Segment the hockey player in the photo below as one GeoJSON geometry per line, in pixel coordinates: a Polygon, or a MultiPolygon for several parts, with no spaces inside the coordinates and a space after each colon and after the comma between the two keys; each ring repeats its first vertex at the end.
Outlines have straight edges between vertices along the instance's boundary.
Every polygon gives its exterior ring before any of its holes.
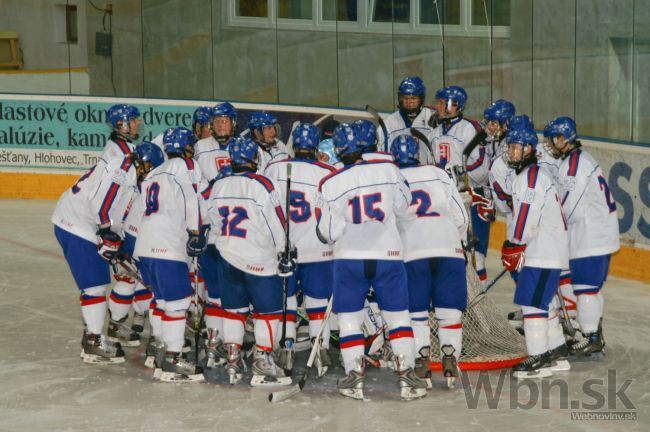
{"type": "Polygon", "coordinates": [[[461,242],[467,235],[468,217],[462,200],[455,186],[445,171],[431,165],[420,165],[418,159],[419,151],[417,142],[411,135],[403,135],[394,139],[391,150],[394,158],[409,185],[412,197],[407,219],[397,220],[404,249],[404,258],[407,274],[410,316],[415,338],[416,350],[420,355],[416,360],[416,373],[422,378],[430,378],[430,338],[429,311],[432,304],[435,309],[435,316],[439,323],[439,335],[443,373],[450,387],[459,375],[458,360],[462,350],[462,327],[461,318],[467,304],[467,290],[465,261],[461,242]]]}
{"type": "MultiPolygon", "coordinates": [[[[303,292],[306,310],[309,320],[309,333],[311,340],[315,338],[323,320],[328,300],[331,295],[333,274],[331,246],[320,242],[316,235],[316,218],[314,212],[318,184],[322,178],[334,171],[332,167],[316,160],[316,154],[319,138],[319,132],[315,125],[307,123],[300,123],[291,134],[295,158],[274,162],[267,167],[265,175],[277,184],[281,202],[286,201],[287,163],[292,165],[289,218],[291,224],[290,241],[299,251],[297,272],[290,278],[287,305],[287,314],[286,337],[288,342],[285,347],[281,347],[283,355],[278,363],[286,369],[291,369],[293,356],[293,344],[296,339],[296,292],[298,288],[303,292]]],[[[329,326],[326,326],[322,336],[322,343],[314,361],[320,377],[329,369],[330,361],[327,353],[330,337],[329,326]]]]}
{"type": "Polygon", "coordinates": [[[455,179],[460,189],[465,189],[464,180],[466,175],[472,200],[471,215],[471,223],[472,233],[478,241],[474,247],[477,273],[481,281],[485,281],[487,277],[485,262],[488,246],[490,224],[494,219],[494,213],[492,200],[487,186],[489,161],[486,155],[485,146],[479,144],[468,154],[466,167],[463,157],[463,151],[482,130],[479,124],[464,117],[464,110],[468,95],[462,87],[454,86],[449,86],[439,90],[436,94],[436,108],[440,124],[433,130],[431,141],[439,167],[446,170],[455,179]]]}
{"type": "Polygon", "coordinates": [[[285,219],[275,187],[269,179],[256,173],[259,154],[258,146],[249,138],[236,137],[229,145],[229,149],[233,174],[218,180],[214,183],[209,199],[208,212],[211,223],[217,232],[216,245],[219,251],[218,270],[221,292],[221,301],[224,311],[223,336],[227,351],[226,368],[231,384],[239,382],[243,376],[244,365],[240,351],[250,304],[254,307],[255,346],[252,386],[290,384],[291,380],[276,366],[272,353],[278,334],[277,330],[282,308],[282,281],[278,274],[280,265],[283,276],[289,276],[292,271],[290,258],[278,260],[278,254],[285,250],[285,219]]]}
{"type": "Polygon", "coordinates": [[[550,154],[561,161],[557,176],[557,183],[568,225],[571,281],[577,300],[578,321],[584,338],[571,345],[571,352],[580,356],[589,356],[603,351],[605,343],[602,333],[602,321],[604,301],[601,290],[607,276],[611,254],[620,248],[618,220],[616,210],[616,204],[611,195],[602,170],[599,165],[587,151],[583,149],[577,137],[576,123],[570,117],[557,117],[544,127],[545,144],[550,154]]]}
{"type": "Polygon", "coordinates": [[[142,135],[143,129],[143,125],[140,118],[140,112],[137,107],[131,105],[119,104],[111,107],[107,110],[106,117],[107,123],[111,127],[112,131],[103,151],[100,157],[109,163],[112,159],[121,159],[128,156],[135,148],[134,142],[142,135]]]}
{"type": "Polygon", "coordinates": [[[553,361],[554,353],[562,351],[565,344],[559,325],[549,329],[549,308],[558,286],[561,270],[568,260],[568,241],[566,224],[559,199],[550,175],[536,164],[536,154],[537,136],[531,123],[513,126],[512,121],[507,136],[508,147],[507,160],[514,173],[511,183],[512,191],[513,222],[502,249],[502,261],[507,271],[518,271],[514,300],[522,309],[528,358],[513,367],[513,375],[517,378],[541,378],[551,375],[554,366],[553,361]]]}
{"type": "Polygon", "coordinates": [[[275,161],[281,160],[289,158],[286,145],[278,138],[280,134],[277,119],[271,114],[265,111],[257,111],[250,114],[249,127],[250,135],[254,142],[258,144],[260,153],[258,165],[259,173],[263,173],[267,165],[275,161]]]}
{"type": "Polygon", "coordinates": [[[214,106],[211,113],[211,123],[212,135],[208,137],[201,139],[196,143],[194,159],[196,160],[200,167],[206,182],[213,182],[223,168],[231,163],[227,147],[234,135],[236,126],[237,112],[232,104],[225,102],[214,106]]]}
{"type": "MultiPolygon", "coordinates": [[[[381,130],[378,131],[378,142],[381,150],[389,153],[391,146],[391,142],[398,136],[405,134],[410,134],[410,128],[416,128],[426,136],[430,135],[433,129],[431,125],[431,120],[435,113],[429,108],[424,106],[426,94],[426,88],[422,80],[419,76],[410,76],[403,79],[398,88],[398,110],[393,113],[384,120],[389,138],[385,139],[381,130]]],[[[421,145],[419,159],[424,164],[429,164],[433,163],[433,156],[426,146],[421,145]]]]}
{"type": "Polygon", "coordinates": [[[394,353],[402,399],[409,400],[426,396],[426,383],[414,374],[415,348],[408,310],[408,294],[401,242],[395,218],[405,215],[411,202],[411,194],[404,178],[394,163],[387,161],[364,161],[359,141],[351,125],[343,123],[335,130],[333,139],[339,155],[345,167],[324,178],[320,183],[316,209],[318,234],[321,241],[334,245],[334,278],[333,311],[338,314],[340,345],[346,376],[338,381],[339,392],[344,396],[356,399],[364,399],[364,337],[361,327],[364,317],[362,309],[370,287],[373,287],[388,327],[389,336],[394,353]]]}
{"type": "Polygon", "coordinates": [[[189,129],[179,127],[166,137],[165,144],[169,160],[152,172],[143,182],[141,204],[144,211],[134,252],[145,278],[154,288],[157,306],[164,311],[161,327],[165,351],[161,363],[163,367],[155,372],[155,377],[168,382],[203,381],[202,369],[181,354],[184,343],[186,313],[190,305],[192,292],[188,262],[205,251],[206,241],[200,209],[200,200],[197,190],[201,175],[200,170],[188,155],[192,153],[189,149],[197,140],[189,129]]]}
{"type": "MultiPolygon", "coordinates": [[[[76,183],[62,195],[50,220],[55,224],[54,231],[76,283],[81,292],[80,299],[85,328],[82,343],[81,358],[87,363],[124,363],[124,353],[119,343],[112,343],[102,333],[106,311],[106,290],[111,279],[110,275],[109,262],[113,261],[121,246],[122,240],[118,233],[119,228],[114,226],[114,222],[120,223],[126,207],[137,184],[138,180],[153,168],[153,163],[147,163],[142,158],[148,158],[145,146],[140,151],[121,159],[115,159],[108,164],[102,160],[80,177],[76,183]]],[[[108,332],[117,330],[112,322],[108,332]]]]}
{"type": "Polygon", "coordinates": [[[392,161],[393,157],[391,153],[378,151],[377,144],[377,128],[370,120],[361,119],[354,122],[352,125],[356,135],[359,140],[362,147],[362,156],[364,160],[387,160],[392,161]]]}
{"type": "Polygon", "coordinates": [[[192,129],[197,140],[205,139],[212,135],[212,128],[213,108],[206,106],[201,106],[196,109],[193,114],[192,129]]]}

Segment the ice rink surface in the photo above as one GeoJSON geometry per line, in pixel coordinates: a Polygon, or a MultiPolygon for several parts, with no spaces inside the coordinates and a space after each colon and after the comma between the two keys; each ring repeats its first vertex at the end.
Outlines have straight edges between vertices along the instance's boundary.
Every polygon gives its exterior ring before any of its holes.
{"type": "MultiPolygon", "coordinates": [[[[222,371],[210,372],[206,384],[170,384],[152,381],[151,371],[140,365],[144,347],[127,350],[127,362],[121,365],[93,366],[84,364],[79,357],[82,325],[78,293],[54,236],[49,217],[56,203],[48,201],[0,200],[0,417],[0,431],[192,431],[196,430],[263,431],[453,431],[605,431],[650,430],[650,337],[649,333],[650,286],[611,277],[604,290],[605,300],[604,335],[607,343],[605,359],[595,362],[573,363],[571,372],[556,373],[545,382],[554,384],[549,394],[539,381],[517,381],[501,371],[485,373],[470,372],[456,389],[448,391],[441,376],[434,375],[434,387],[423,400],[400,402],[396,378],[390,370],[368,369],[367,402],[348,400],[338,395],[335,384],[342,371],[338,366],[321,380],[311,377],[302,393],[287,401],[271,405],[267,400],[268,391],[250,388],[246,383],[230,388],[222,371]],[[490,383],[494,398],[488,398],[483,390],[477,394],[477,382],[482,379],[482,384],[490,383]],[[604,420],[610,414],[636,416],[636,420],[604,420]],[[593,416],[591,420],[571,418],[582,413],[593,416]]],[[[512,282],[504,278],[492,289],[491,296],[499,303],[501,317],[514,308],[512,282]]],[[[489,278],[499,271],[493,250],[488,261],[489,278]]],[[[302,353],[297,360],[298,373],[305,361],[302,353]]]]}

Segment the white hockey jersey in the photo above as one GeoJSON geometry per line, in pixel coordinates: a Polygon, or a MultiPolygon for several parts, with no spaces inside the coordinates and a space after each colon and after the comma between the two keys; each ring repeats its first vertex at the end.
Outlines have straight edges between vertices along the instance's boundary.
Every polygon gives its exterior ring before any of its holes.
{"type": "Polygon", "coordinates": [[[277,274],[278,253],[285,249],[285,218],[280,203],[278,193],[272,181],[261,175],[250,173],[239,173],[219,179],[214,183],[208,202],[208,216],[216,236],[215,244],[223,258],[232,265],[245,272],[262,276],[277,274]]]}
{"type": "MultiPolygon", "coordinates": [[[[432,131],[430,140],[434,151],[434,156],[439,167],[446,170],[452,169],[452,167],[457,166],[464,168],[463,163],[463,150],[482,129],[478,123],[462,117],[458,117],[448,122],[443,122],[432,131]]],[[[487,185],[489,164],[489,159],[486,155],[486,151],[485,146],[478,145],[470,154],[467,161],[467,171],[471,187],[478,187],[487,185]]],[[[462,183],[462,179],[458,179],[458,183],[462,183]]]]}
{"type": "Polygon", "coordinates": [[[513,222],[507,237],[514,243],[527,245],[525,252],[525,265],[529,267],[563,269],[568,267],[568,232],[560,201],[549,173],[534,163],[524,168],[520,173],[513,176],[512,183],[513,222]]]}
{"type": "MultiPolygon", "coordinates": [[[[383,160],[387,161],[394,162],[392,154],[385,152],[376,151],[372,152],[362,153],[362,159],[367,161],[376,160],[383,160]]],[[[343,162],[339,161],[333,166],[337,169],[345,168],[343,162]]]]}
{"type": "Polygon", "coordinates": [[[134,193],[123,217],[123,222],[122,226],[123,232],[137,238],[139,233],[139,227],[144,212],[143,201],[138,188],[134,193]]]}
{"type": "MultiPolygon", "coordinates": [[[[546,169],[550,173],[554,180],[558,178],[558,170],[561,163],[561,160],[554,158],[546,149],[545,145],[537,145],[536,151],[537,163],[541,168],[546,169]]],[[[556,181],[556,190],[558,185],[556,181]]]]}
{"type": "Polygon", "coordinates": [[[200,169],[191,158],[176,157],[170,159],[149,173],[141,186],[141,207],[143,211],[134,253],[134,257],[147,257],[179,261],[187,261],[186,245],[188,238],[188,231],[198,230],[203,224],[200,207],[200,196],[197,191],[201,175],[200,169]]]}
{"type": "Polygon", "coordinates": [[[403,260],[402,244],[397,227],[397,217],[405,216],[411,202],[411,193],[404,177],[396,165],[388,161],[361,161],[328,175],[320,183],[316,211],[319,233],[324,240],[333,244],[334,259],[364,259],[403,260]]]}
{"type": "Polygon", "coordinates": [[[120,137],[115,133],[113,132],[105,145],[104,149],[100,157],[105,161],[109,162],[114,159],[122,159],[127,156],[135,150],[135,144],[120,137]]]}
{"type": "Polygon", "coordinates": [[[332,260],[332,249],[330,245],[321,243],[316,234],[316,219],[314,206],[317,198],[318,185],[325,176],[335,171],[332,167],[324,163],[313,160],[299,159],[288,159],[268,164],[264,175],[272,180],[278,187],[278,194],[283,207],[286,202],[286,176],[288,162],[292,165],[290,205],[289,213],[290,225],[290,243],[298,249],[298,263],[306,263],[332,260]]]}
{"type": "Polygon", "coordinates": [[[408,211],[408,217],[398,219],[398,226],[403,244],[405,262],[432,257],[451,257],[464,258],[461,240],[466,238],[469,220],[463,202],[455,185],[445,171],[430,165],[402,168],[401,171],[408,183],[412,197],[412,201],[408,211]]]}
{"type": "MultiPolygon", "coordinates": [[[[384,121],[388,135],[387,145],[386,146],[381,128],[377,128],[378,148],[389,153],[393,140],[401,135],[411,135],[410,128],[418,129],[424,136],[429,137],[433,130],[428,123],[434,111],[427,107],[423,107],[419,114],[414,119],[410,125],[408,119],[404,119],[399,110],[386,117],[384,121]]],[[[433,156],[425,144],[418,139],[420,145],[419,152],[420,164],[434,164],[433,156]]]]}
{"type": "Polygon", "coordinates": [[[168,157],[167,154],[165,150],[165,146],[163,140],[165,132],[165,130],[154,137],[151,141],[151,143],[155,144],[157,146],[161,149],[163,155],[164,161],[168,161],[168,157]]]}
{"type": "Polygon", "coordinates": [[[261,145],[259,147],[258,173],[264,173],[266,168],[270,163],[290,158],[285,144],[281,141],[276,139],[275,144],[270,146],[268,150],[263,149],[261,145]]]}
{"type": "Polygon", "coordinates": [[[223,167],[230,165],[230,155],[228,149],[228,145],[222,147],[220,143],[212,136],[207,138],[199,140],[195,145],[194,158],[200,166],[203,177],[206,182],[210,182],[216,178],[223,167]]]}
{"type": "Polygon", "coordinates": [[[136,169],[129,157],[119,159],[114,159],[108,163],[101,161],[81,176],[75,184],[63,194],[59,200],[52,216],[51,221],[60,228],[96,244],[97,240],[96,232],[99,225],[111,224],[112,230],[119,234],[125,210],[133,194],[137,189],[137,180],[136,169]]]}
{"type": "Polygon", "coordinates": [[[569,246],[571,259],[610,254],[620,249],[618,218],[616,204],[611,195],[601,168],[591,155],[581,148],[570,151],[568,156],[562,161],[558,171],[558,186],[565,215],[567,219],[569,230],[569,246]]]}

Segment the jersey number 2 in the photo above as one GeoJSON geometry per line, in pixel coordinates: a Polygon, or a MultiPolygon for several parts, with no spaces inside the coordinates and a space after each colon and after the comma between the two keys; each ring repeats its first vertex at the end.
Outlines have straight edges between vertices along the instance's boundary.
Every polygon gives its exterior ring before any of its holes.
{"type": "Polygon", "coordinates": [[[416,214],[419,217],[437,217],[441,215],[433,211],[429,211],[431,204],[431,200],[430,196],[426,191],[422,190],[416,190],[412,192],[412,205],[417,205],[416,214]]]}
{"type": "Polygon", "coordinates": [[[604,177],[601,175],[602,176],[598,176],[598,181],[600,185],[601,190],[604,192],[606,202],[609,209],[610,214],[611,213],[616,211],[616,203],[612,200],[609,187],[608,186],[604,177]]]}
{"type": "Polygon", "coordinates": [[[247,230],[238,226],[245,220],[249,218],[246,209],[242,207],[233,207],[232,209],[227,206],[223,206],[218,208],[219,213],[222,217],[221,236],[230,236],[242,238],[246,238],[247,230]]]}

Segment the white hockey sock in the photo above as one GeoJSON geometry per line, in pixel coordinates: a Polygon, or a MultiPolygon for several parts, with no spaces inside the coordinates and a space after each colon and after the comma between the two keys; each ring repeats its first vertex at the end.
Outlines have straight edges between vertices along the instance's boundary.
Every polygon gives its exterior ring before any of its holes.
{"type": "Polygon", "coordinates": [[[135,284],[131,279],[118,279],[113,288],[109,296],[108,307],[110,312],[110,316],[112,320],[118,321],[127,316],[134,298],[135,284]]]}
{"type": "Polygon", "coordinates": [[[335,313],[333,311],[330,315],[328,322],[330,330],[331,331],[339,331],[339,326],[338,321],[339,323],[338,315],[335,313]]]}
{"type": "Polygon", "coordinates": [[[474,255],[475,255],[476,266],[477,274],[478,275],[481,282],[485,282],[487,279],[487,271],[485,265],[486,256],[479,252],[475,251],[474,255]]]}
{"type": "Polygon", "coordinates": [[[105,294],[107,287],[107,285],[83,289],[80,296],[80,299],[82,315],[88,332],[94,334],[100,334],[102,333],[106,312],[106,298],[105,294]]]}
{"type": "Polygon", "coordinates": [[[407,368],[411,368],[415,367],[415,360],[416,352],[413,332],[409,315],[407,310],[395,312],[383,311],[383,317],[387,325],[390,342],[395,356],[403,356],[403,365],[407,368]]]}
{"type": "Polygon", "coordinates": [[[191,301],[189,296],[183,299],[165,302],[165,311],[162,320],[162,338],[165,344],[167,351],[177,352],[181,352],[184,344],[184,336],[187,310],[191,301]]]}
{"type": "MultiPolygon", "coordinates": [[[[577,299],[578,321],[580,325],[580,328],[583,333],[592,333],[597,331],[600,320],[603,315],[603,306],[604,300],[602,295],[599,291],[597,294],[578,294],[577,299]]],[[[575,285],[574,288],[578,288],[575,285]]]]}
{"type": "MultiPolygon", "coordinates": [[[[286,325],[286,338],[296,340],[296,330],[297,300],[296,295],[287,297],[287,307],[286,316],[287,320],[286,325]]],[[[281,332],[281,327],[282,326],[278,327],[278,331],[281,332]]],[[[280,318],[282,318],[282,314],[280,311],[280,318]]],[[[281,335],[278,333],[278,339],[281,335]]],[[[280,323],[281,326],[281,320],[280,323]]]]}
{"type": "Polygon", "coordinates": [[[224,313],[221,304],[220,298],[213,298],[208,296],[205,311],[205,317],[204,317],[207,328],[217,329],[219,339],[223,339],[224,313]]]}
{"type": "MultiPolygon", "coordinates": [[[[278,342],[275,338],[280,339],[279,330],[279,325],[282,315],[281,311],[278,311],[270,313],[253,313],[254,323],[254,332],[256,345],[257,349],[263,350],[267,352],[271,352],[278,342]]],[[[294,338],[295,336],[295,326],[294,328],[294,338]]]]}
{"type": "Polygon", "coordinates": [[[436,307],[434,313],[439,325],[438,335],[441,347],[445,345],[450,345],[454,347],[454,355],[458,361],[462,350],[462,321],[461,323],[462,313],[459,309],[443,308],[436,307]]]}
{"type": "Polygon", "coordinates": [[[549,351],[548,332],[548,312],[537,308],[526,306],[522,306],[522,309],[524,321],[524,329],[527,351],[529,355],[539,355],[549,351]]]}
{"type": "Polygon", "coordinates": [[[137,283],[134,294],[133,309],[134,307],[135,312],[142,314],[149,310],[149,307],[153,297],[153,294],[142,285],[137,283]]]}
{"type": "Polygon", "coordinates": [[[556,295],[553,299],[549,307],[548,326],[548,339],[549,349],[554,349],[566,343],[562,327],[560,323],[559,316],[559,308],[558,310],[559,302],[556,295]]]}
{"type": "MultiPolygon", "coordinates": [[[[313,338],[317,335],[324,318],[328,303],[328,299],[316,299],[305,295],[304,301],[306,310],[309,320],[309,334],[310,338],[313,338]]],[[[322,348],[329,349],[330,335],[329,323],[326,323],[322,334],[322,348]]]]}
{"type": "Polygon", "coordinates": [[[164,314],[164,301],[153,299],[150,305],[149,321],[151,326],[151,334],[158,339],[162,339],[162,318],[164,314]]]}
{"type": "Polygon", "coordinates": [[[415,352],[418,353],[422,347],[431,345],[430,340],[430,334],[429,315],[427,311],[423,311],[419,312],[410,312],[410,320],[414,336],[415,352]]]}
{"type": "Polygon", "coordinates": [[[340,349],[344,367],[346,374],[347,374],[356,367],[355,359],[364,356],[364,336],[361,327],[364,317],[363,311],[347,313],[346,312],[338,314],[339,338],[340,349]]]}
{"type": "Polygon", "coordinates": [[[560,291],[562,296],[568,313],[570,318],[576,318],[577,314],[577,300],[576,296],[573,291],[573,287],[571,283],[570,275],[570,271],[566,270],[563,270],[560,277],[560,291]]]}
{"type": "Polygon", "coordinates": [[[387,326],[385,326],[385,322],[381,315],[378,303],[375,301],[371,301],[366,300],[364,306],[364,321],[362,325],[362,329],[366,338],[366,350],[369,355],[373,355],[383,348],[385,340],[384,337],[384,333],[387,326]]]}
{"type": "Polygon", "coordinates": [[[224,315],[223,320],[223,337],[224,343],[233,343],[240,347],[243,343],[245,331],[245,326],[249,312],[249,308],[243,308],[239,309],[224,309],[223,312],[224,315]]]}

